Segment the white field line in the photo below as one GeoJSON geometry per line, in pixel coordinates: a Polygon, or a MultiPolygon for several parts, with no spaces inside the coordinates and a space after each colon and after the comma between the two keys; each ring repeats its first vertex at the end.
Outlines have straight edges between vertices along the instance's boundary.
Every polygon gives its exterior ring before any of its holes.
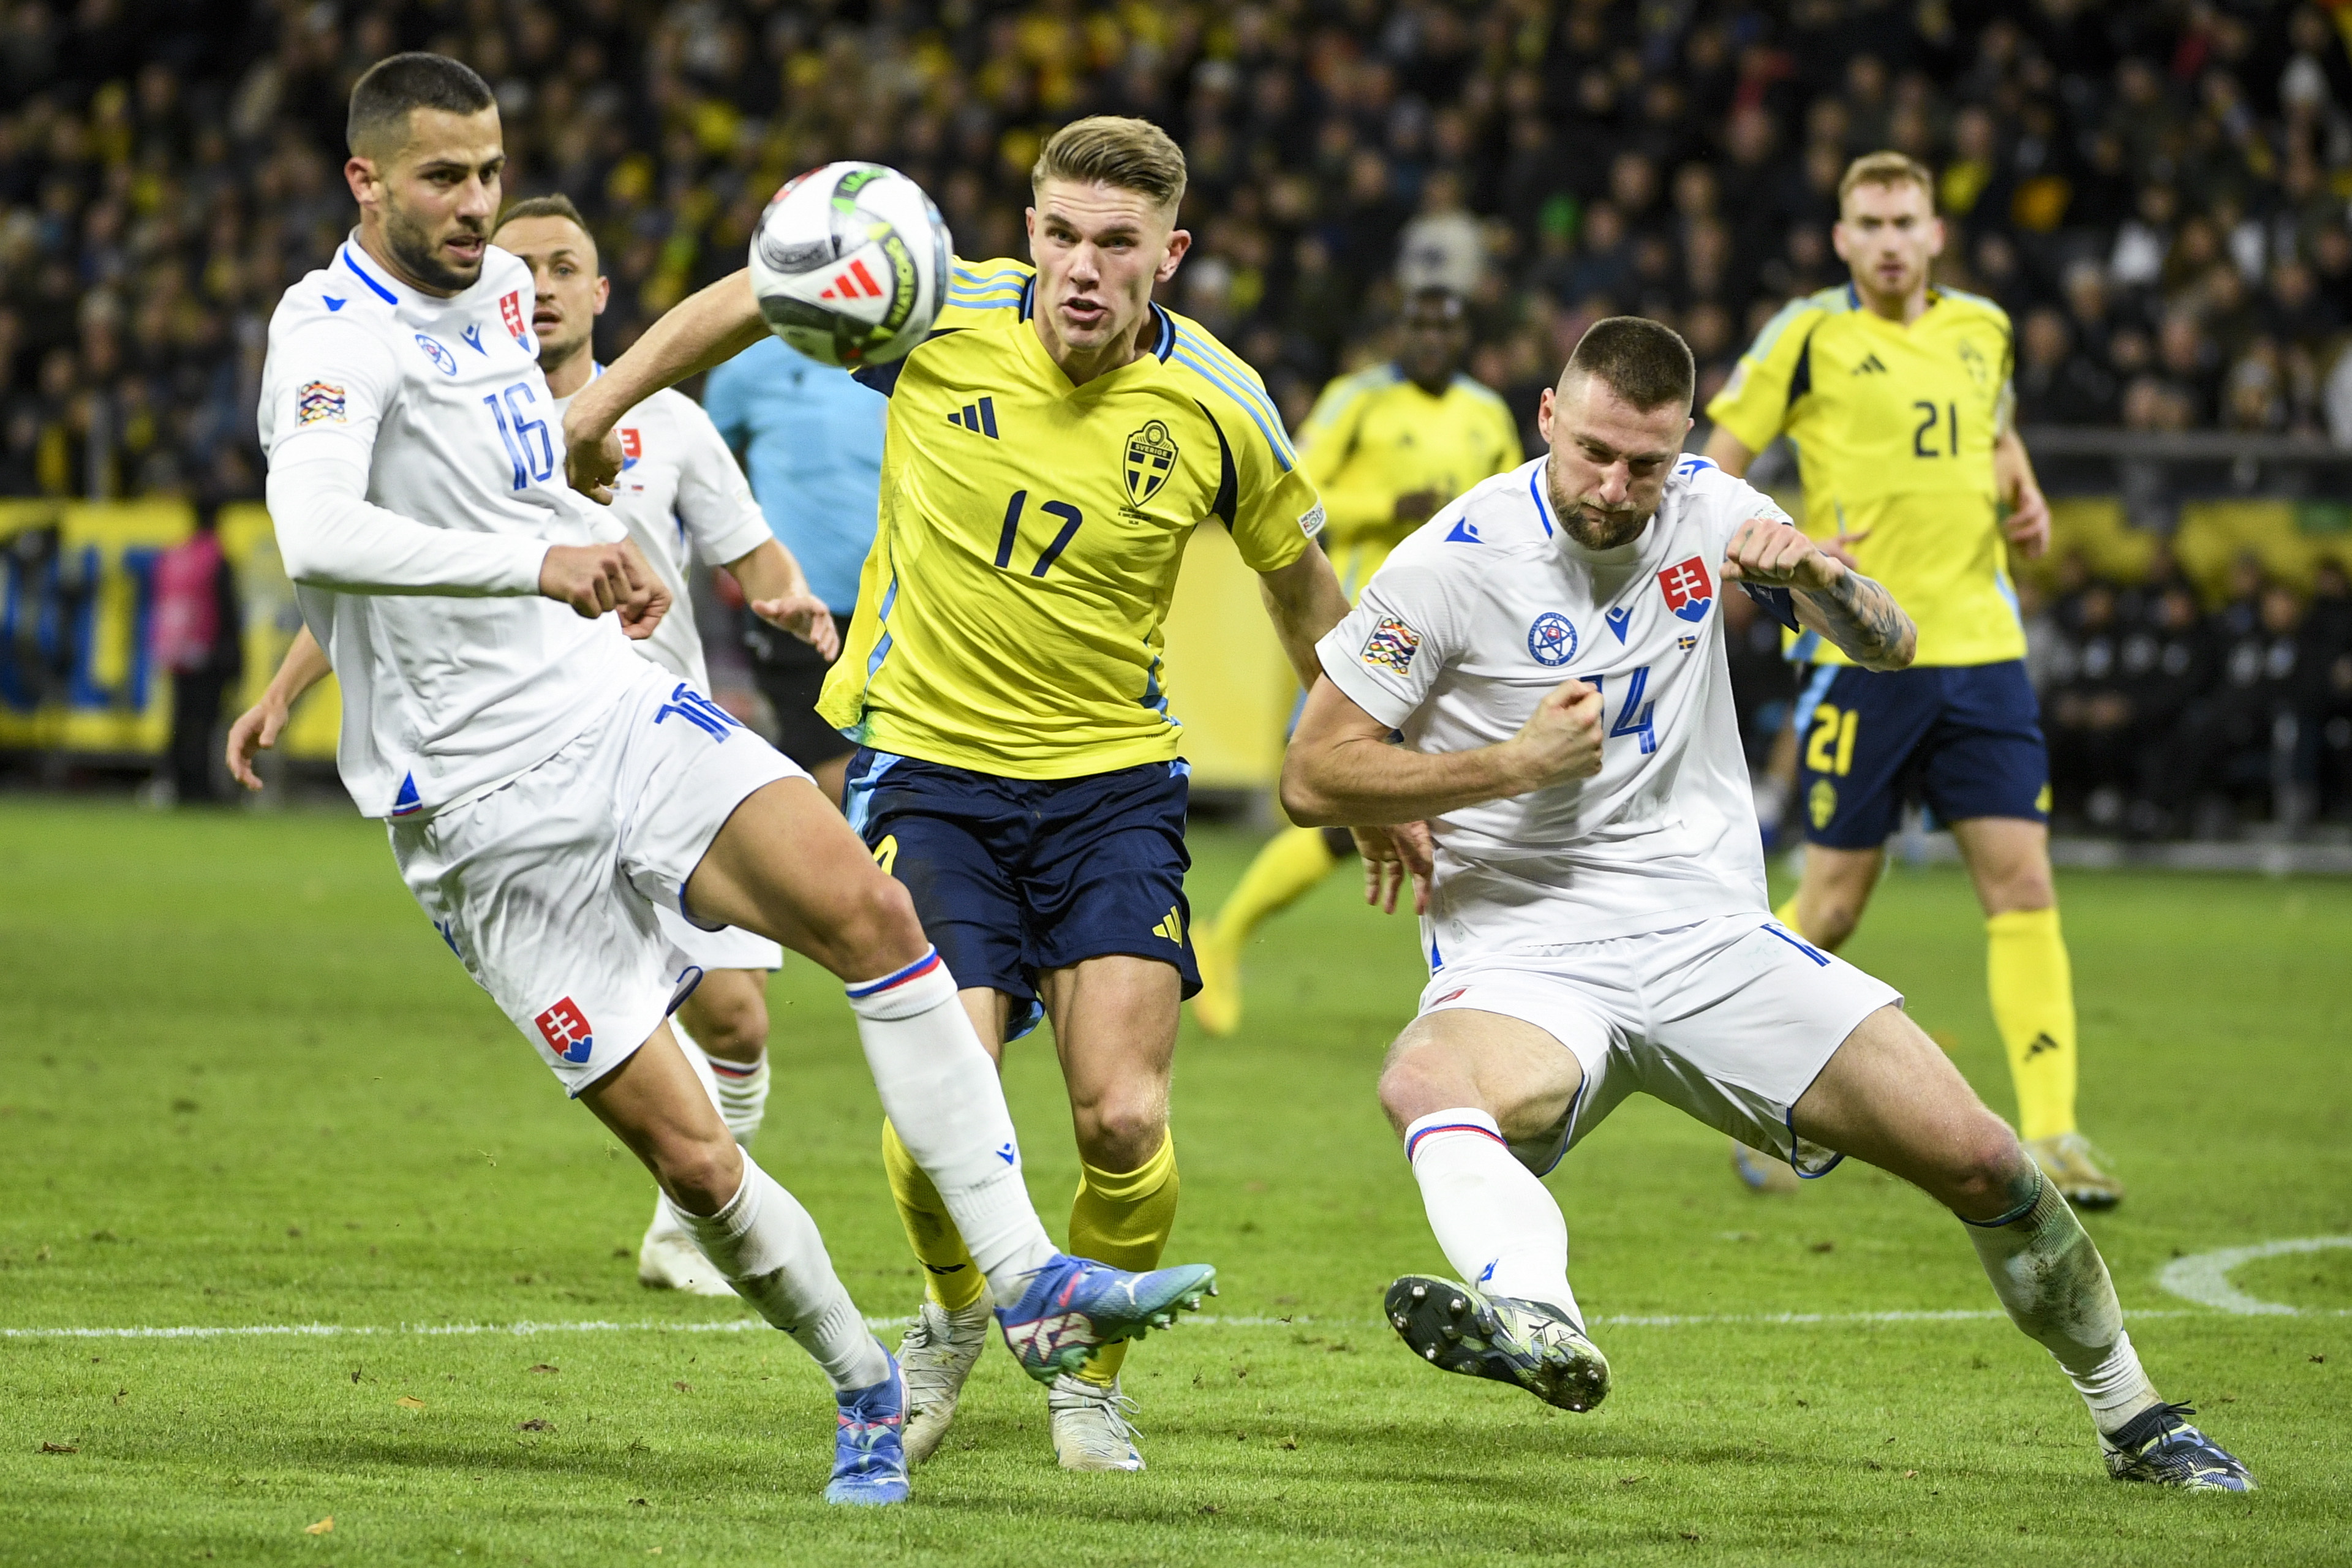
{"type": "MultiPolygon", "coordinates": [[[[326,1323],[234,1325],[0,1327],[0,1340],[73,1339],[198,1340],[230,1338],[351,1338],[411,1336],[500,1336],[522,1338],[548,1334],[643,1332],[655,1333],[730,1333],[766,1328],[758,1319],[716,1321],[592,1321],[429,1324],[354,1325],[326,1323]]],[[[1592,1316],[1595,1328],[1792,1327],[2006,1321],[1999,1310],[1952,1310],[1806,1313],[1592,1316]]],[[[1182,1321],[1212,1328],[1321,1327],[1368,1330],[1385,1326],[1380,1320],[1235,1314],[1197,1316],[1182,1321]]],[[[2207,1317],[2217,1315],[2183,1310],[2126,1311],[2130,1320],[2207,1317]]],[[[875,1329],[904,1328],[913,1321],[908,1317],[867,1318],[875,1329]]],[[[2300,1315],[2314,1317],[2352,1316],[2352,1310],[2307,1310],[2300,1315]]]]}

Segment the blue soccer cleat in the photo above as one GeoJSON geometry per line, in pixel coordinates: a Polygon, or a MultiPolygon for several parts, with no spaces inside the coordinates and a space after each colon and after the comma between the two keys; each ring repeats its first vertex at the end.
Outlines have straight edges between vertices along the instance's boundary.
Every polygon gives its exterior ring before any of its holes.
{"type": "Polygon", "coordinates": [[[994,1310],[1008,1345],[1024,1372],[1036,1381],[1050,1385],[1063,1373],[1076,1373],[1099,1346],[1142,1337],[1150,1329],[1171,1327],[1178,1310],[1198,1310],[1203,1295],[1215,1295],[1215,1268],[1193,1264],[1134,1274],[1059,1253],[1032,1277],[1019,1301],[994,1310]]]}
{"type": "Polygon", "coordinates": [[[2190,1405],[2160,1404],[2142,1413],[2112,1436],[2101,1436],[2106,1467],[2113,1479],[2186,1489],[2244,1492],[2258,1489],[2256,1480],[2240,1461],[2184,1418],[2195,1413],[2190,1405]]]}
{"type": "Polygon", "coordinates": [[[836,1392],[837,1419],[834,1468],[824,1495],[828,1503],[855,1506],[878,1506],[904,1502],[909,1495],[908,1471],[901,1437],[908,1397],[905,1382],[897,1360],[891,1358],[889,1376],[883,1381],[862,1389],[836,1392]]]}
{"type": "Polygon", "coordinates": [[[1566,1311],[1549,1303],[1486,1294],[1472,1287],[1435,1278],[1407,1275],[1393,1282],[1383,1304],[1389,1321],[1410,1348],[1440,1370],[1515,1384],[1556,1407],[1580,1413],[1596,1408],[1610,1392],[1611,1379],[1607,1360],[1566,1311]]]}

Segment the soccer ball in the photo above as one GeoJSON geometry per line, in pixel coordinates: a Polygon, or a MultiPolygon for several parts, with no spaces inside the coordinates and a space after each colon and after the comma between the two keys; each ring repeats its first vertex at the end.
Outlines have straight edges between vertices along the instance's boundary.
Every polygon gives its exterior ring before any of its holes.
{"type": "Polygon", "coordinates": [[[952,240],[936,205],[915,182],[895,170],[869,163],[840,162],[800,174],[779,190],[763,213],[751,241],[749,264],[755,298],[770,329],[789,345],[823,363],[850,368],[898,360],[923,340],[940,310],[950,264],[952,240]]]}

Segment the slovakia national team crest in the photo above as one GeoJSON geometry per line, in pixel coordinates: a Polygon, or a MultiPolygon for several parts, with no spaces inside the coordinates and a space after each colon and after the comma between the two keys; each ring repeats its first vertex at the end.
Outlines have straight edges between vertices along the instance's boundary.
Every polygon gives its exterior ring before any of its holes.
{"type": "Polygon", "coordinates": [[[455,356],[448,348],[431,336],[421,332],[415,335],[420,348],[437,369],[453,377],[457,375],[458,367],[455,356]]]}
{"type": "Polygon", "coordinates": [[[621,467],[623,472],[634,468],[643,458],[643,446],[640,430],[635,427],[622,427],[618,431],[623,457],[621,467]]]}
{"type": "Polygon", "coordinates": [[[534,1021],[551,1050],[564,1061],[574,1064],[587,1063],[593,1049],[593,1031],[584,1015],[572,999],[567,995],[539,1015],[534,1021]]]}
{"type": "Polygon", "coordinates": [[[527,352],[535,353],[535,345],[521,308],[519,290],[512,290],[502,296],[499,302],[501,320],[506,331],[527,352]]]}
{"type": "Polygon", "coordinates": [[[1702,558],[1693,557],[1659,572],[1658,578],[1667,607],[1675,616],[1696,625],[1705,618],[1712,604],[1715,592],[1702,558]]]}
{"type": "Polygon", "coordinates": [[[1575,658],[1579,645],[1578,634],[1571,622],[1561,613],[1546,611],[1532,623],[1528,637],[1528,651],[1538,664],[1549,668],[1564,667],[1575,658]]]}

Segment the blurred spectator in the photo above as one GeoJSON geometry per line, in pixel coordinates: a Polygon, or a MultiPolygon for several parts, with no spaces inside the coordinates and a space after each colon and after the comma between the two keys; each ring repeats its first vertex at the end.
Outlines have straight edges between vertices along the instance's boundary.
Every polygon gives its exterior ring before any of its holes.
{"type": "Polygon", "coordinates": [[[2112,424],[2119,409],[2114,375],[2095,360],[2076,351],[2067,317],[2053,306],[2037,307],[2024,319],[2015,378],[2021,423],[2083,426],[2112,424]]]}
{"type": "Polygon", "coordinates": [[[2177,830],[2189,771],[2182,763],[2183,731],[2198,701],[2210,688],[2211,676],[2209,638],[2191,590],[2177,581],[2149,597],[2122,641],[2122,671],[2132,710],[2132,797],[2126,807],[2126,826],[2143,838],[2167,836],[2177,830]]]}
{"type": "Polygon", "coordinates": [[[2122,786],[2128,775],[2133,737],[2133,705],[2125,689],[2122,626],[2117,617],[2115,589],[2105,582],[2093,581],[2057,608],[2058,637],[2047,669],[2044,720],[2049,745],[2054,815],[2065,818],[2087,818],[2095,827],[2111,827],[2120,823],[2124,805],[2122,786]]]}
{"type": "Polygon", "coordinates": [[[208,506],[200,510],[194,536],[163,553],[154,569],[151,656],[154,668],[170,676],[172,683],[171,725],[166,757],[173,800],[184,805],[214,802],[214,763],[220,752],[213,742],[221,720],[223,698],[242,671],[242,622],[235,572],[224,556],[216,534],[216,511],[208,506]]]}

